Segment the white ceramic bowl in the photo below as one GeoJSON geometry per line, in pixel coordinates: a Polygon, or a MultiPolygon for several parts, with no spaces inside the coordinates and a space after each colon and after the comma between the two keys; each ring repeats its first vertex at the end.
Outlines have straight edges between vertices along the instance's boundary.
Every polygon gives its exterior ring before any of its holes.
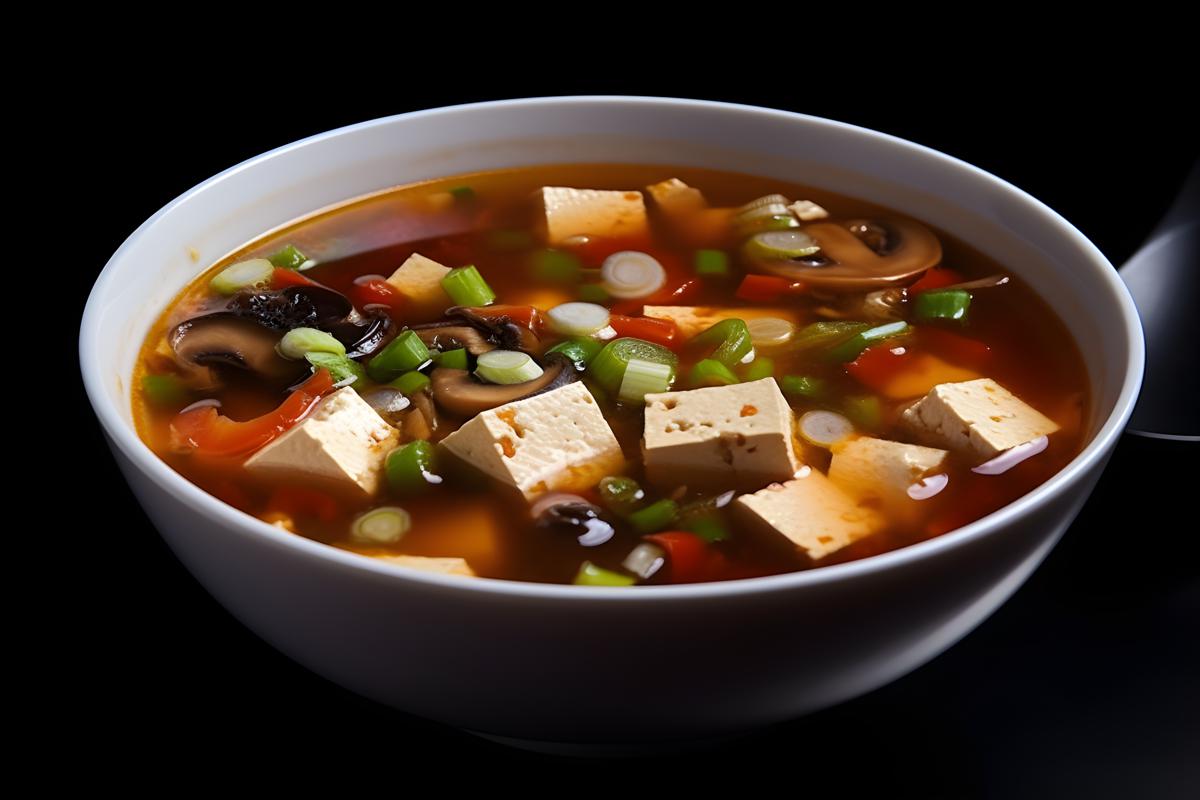
{"type": "Polygon", "coordinates": [[[408,712],[478,732],[527,741],[632,748],[728,734],[799,716],[877,688],[928,661],[975,627],[1016,590],[1057,541],[1092,489],[1132,409],[1142,377],[1143,345],[1139,319],[1125,287],[1100,251],[1057,213],[1022,191],[967,163],[887,135],[829,120],[748,106],[662,98],[576,97],[489,102],[410,113],[341,128],[282,147],[228,169],[178,197],[141,225],[116,251],[95,284],[81,324],[80,354],[86,388],[118,463],[136,496],[177,556],[215,597],[253,631],[308,668],[354,691],[408,712]],[[321,207],[392,185],[492,168],[560,162],[636,162],[721,168],[813,185],[901,209],[959,236],[1014,270],[1057,307],[1084,353],[1094,396],[1087,448],[1050,481],[996,513],[936,539],[859,561],[805,572],[711,584],[625,588],[581,587],[439,576],[384,564],[283,532],[214,499],[170,469],[138,439],[131,423],[129,382],[138,348],[155,316],[198,271],[251,238],[321,207]]]}

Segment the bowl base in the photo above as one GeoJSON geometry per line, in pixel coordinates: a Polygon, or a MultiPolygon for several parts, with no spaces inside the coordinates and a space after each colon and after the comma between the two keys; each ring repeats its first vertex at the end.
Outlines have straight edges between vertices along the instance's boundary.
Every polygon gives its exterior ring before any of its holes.
{"type": "Polygon", "coordinates": [[[633,742],[564,742],[519,738],[500,735],[469,729],[462,729],[466,732],[499,744],[519,749],[550,755],[602,758],[623,757],[645,757],[710,749],[720,747],[730,742],[750,735],[754,730],[739,731],[710,737],[633,742]]]}

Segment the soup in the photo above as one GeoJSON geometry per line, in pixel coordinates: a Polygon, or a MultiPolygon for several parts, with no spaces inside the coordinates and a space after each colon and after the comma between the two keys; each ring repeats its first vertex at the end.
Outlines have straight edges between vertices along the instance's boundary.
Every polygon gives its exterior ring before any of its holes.
{"type": "Polygon", "coordinates": [[[1012,502],[1055,474],[1082,449],[1089,387],[1081,356],[1053,310],[1004,266],[920,220],[919,209],[892,209],[768,178],[699,169],[624,165],[565,165],[502,170],[404,186],[349,201],[265,234],[214,264],[173,300],[149,332],[137,362],[133,408],[139,436],[178,473],[228,504],[299,536],[408,567],[470,577],[615,586],[716,581],[797,571],[867,557],[944,534],[1012,502]]]}

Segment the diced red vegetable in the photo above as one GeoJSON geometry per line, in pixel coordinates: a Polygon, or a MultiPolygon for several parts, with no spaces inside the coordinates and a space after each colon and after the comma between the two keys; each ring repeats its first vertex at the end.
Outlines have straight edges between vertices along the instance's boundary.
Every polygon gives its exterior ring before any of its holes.
{"type": "Polygon", "coordinates": [[[884,342],[863,351],[855,361],[845,364],[846,371],[866,387],[882,393],[895,376],[906,368],[912,360],[912,354],[907,348],[899,346],[895,343],[884,342]]]}
{"type": "Polygon", "coordinates": [[[203,456],[228,457],[245,455],[265,445],[303,419],[322,397],[333,389],[333,381],[328,369],[320,369],[287,397],[278,408],[259,417],[245,421],[235,421],[218,413],[215,406],[203,406],[180,412],[171,423],[172,438],[177,446],[189,448],[203,456]]]}
{"type": "Polygon", "coordinates": [[[804,291],[803,283],[776,276],[762,275],[745,275],[735,295],[740,299],[752,302],[762,302],[767,303],[776,302],[786,296],[798,294],[804,291]]]}
{"type": "Polygon", "coordinates": [[[672,583],[685,583],[721,580],[733,577],[734,568],[724,554],[717,550],[697,534],[685,531],[665,531],[642,537],[662,547],[667,554],[667,575],[672,583]]]}
{"type": "Polygon", "coordinates": [[[973,339],[933,326],[924,325],[917,327],[917,346],[921,349],[942,357],[952,363],[973,368],[980,368],[990,360],[991,348],[982,341],[973,339]]]}
{"type": "Polygon", "coordinates": [[[335,521],[339,514],[339,502],[327,493],[299,486],[281,486],[274,491],[267,502],[267,508],[272,511],[282,512],[292,517],[313,517],[328,523],[335,521]]]}
{"type": "Polygon", "coordinates": [[[403,308],[405,301],[403,294],[385,280],[377,277],[356,279],[349,295],[353,304],[360,309],[368,305],[382,305],[387,306],[392,317],[398,317],[403,308]]]}
{"type": "Polygon", "coordinates": [[[926,271],[924,275],[916,282],[907,288],[908,293],[912,294],[944,287],[963,282],[965,278],[955,270],[949,268],[937,267],[926,271]]]}
{"type": "Polygon", "coordinates": [[[279,290],[294,286],[320,286],[321,284],[308,278],[296,270],[284,268],[275,268],[272,280],[272,289],[279,290]]]}
{"type": "Polygon", "coordinates": [[[617,314],[612,314],[609,323],[619,337],[628,337],[640,339],[669,348],[674,348],[679,344],[678,329],[674,321],[652,317],[630,317],[617,314]]]}

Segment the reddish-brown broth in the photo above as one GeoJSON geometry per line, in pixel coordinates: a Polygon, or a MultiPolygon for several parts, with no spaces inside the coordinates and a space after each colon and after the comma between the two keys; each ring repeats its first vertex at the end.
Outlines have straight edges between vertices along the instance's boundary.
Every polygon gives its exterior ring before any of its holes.
{"type": "MultiPolygon", "coordinates": [[[[290,242],[320,263],[305,275],[344,292],[358,275],[390,275],[410,254],[417,252],[452,267],[475,263],[502,303],[546,308],[576,298],[571,286],[531,281],[526,251],[507,250],[491,230],[528,228],[531,192],[544,185],[631,190],[674,176],[702,190],[713,206],[736,206],[772,191],[820,203],[836,218],[896,213],[858,200],[773,179],[682,167],[615,165],[576,165],[507,170],[462,176],[382,192],[315,214],[264,236],[221,259],[195,281],[160,316],[145,341],[133,384],[163,365],[156,353],[170,327],[219,301],[210,298],[206,280],[232,262],[265,255],[290,242]],[[476,192],[476,222],[488,225],[486,230],[429,237],[430,228],[453,215],[436,209],[432,198],[463,184],[476,192]]],[[[1045,452],[996,477],[973,474],[963,463],[951,463],[949,489],[922,504],[924,515],[916,524],[892,527],[835,553],[816,566],[864,557],[923,540],[968,523],[1020,497],[1056,473],[1082,448],[1088,398],[1087,376],[1078,349],[1051,309],[1017,278],[1006,286],[974,293],[968,334],[992,347],[987,374],[1061,425],[1045,452]]],[[[464,557],[479,576],[569,584],[584,560],[615,570],[640,538],[626,528],[602,546],[584,548],[571,536],[533,526],[524,499],[502,491],[467,468],[444,463],[445,482],[423,496],[377,500],[374,505],[400,504],[412,514],[413,528],[394,549],[360,545],[349,541],[350,520],[368,505],[337,498],[335,512],[323,506],[296,520],[300,533],[316,540],[365,553],[464,557]]],[[[178,409],[154,406],[135,390],[132,404],[139,434],[172,468],[210,493],[253,515],[269,515],[285,482],[252,478],[236,464],[219,466],[170,450],[169,424],[178,409]]],[[[782,573],[815,566],[802,557],[736,533],[717,546],[750,575],[782,573]]],[[[282,398],[243,382],[218,391],[223,414],[240,420],[270,411],[282,398]]],[[[1011,270],[936,228],[943,245],[943,263],[972,278],[1011,270]]],[[[629,460],[628,475],[640,479],[641,409],[604,410],[629,460]]],[[[725,284],[711,283],[691,305],[746,306],[733,296],[737,280],[725,284]]],[[[679,264],[665,264],[673,274],[686,274],[692,253],[659,236],[657,252],[679,264]]],[[[838,388],[860,395],[865,390],[838,367],[825,367],[823,375],[838,388]]],[[[885,403],[885,427],[874,435],[907,440],[894,424],[898,403],[885,403]]],[[[806,446],[802,458],[820,470],[828,468],[828,452],[806,446]]],[[[815,320],[813,299],[801,296],[788,301],[803,310],[801,325],[815,320]]],[[[777,376],[788,372],[789,360],[777,356],[777,376]]],[[[921,221],[920,207],[894,210],[921,221]]],[[[818,406],[792,400],[798,414],[818,406]]],[[[683,360],[678,373],[686,376],[689,361],[683,360]]],[[[813,365],[805,361],[803,372],[814,374],[813,365]]],[[[663,582],[662,573],[647,582],[663,582]]]]}

